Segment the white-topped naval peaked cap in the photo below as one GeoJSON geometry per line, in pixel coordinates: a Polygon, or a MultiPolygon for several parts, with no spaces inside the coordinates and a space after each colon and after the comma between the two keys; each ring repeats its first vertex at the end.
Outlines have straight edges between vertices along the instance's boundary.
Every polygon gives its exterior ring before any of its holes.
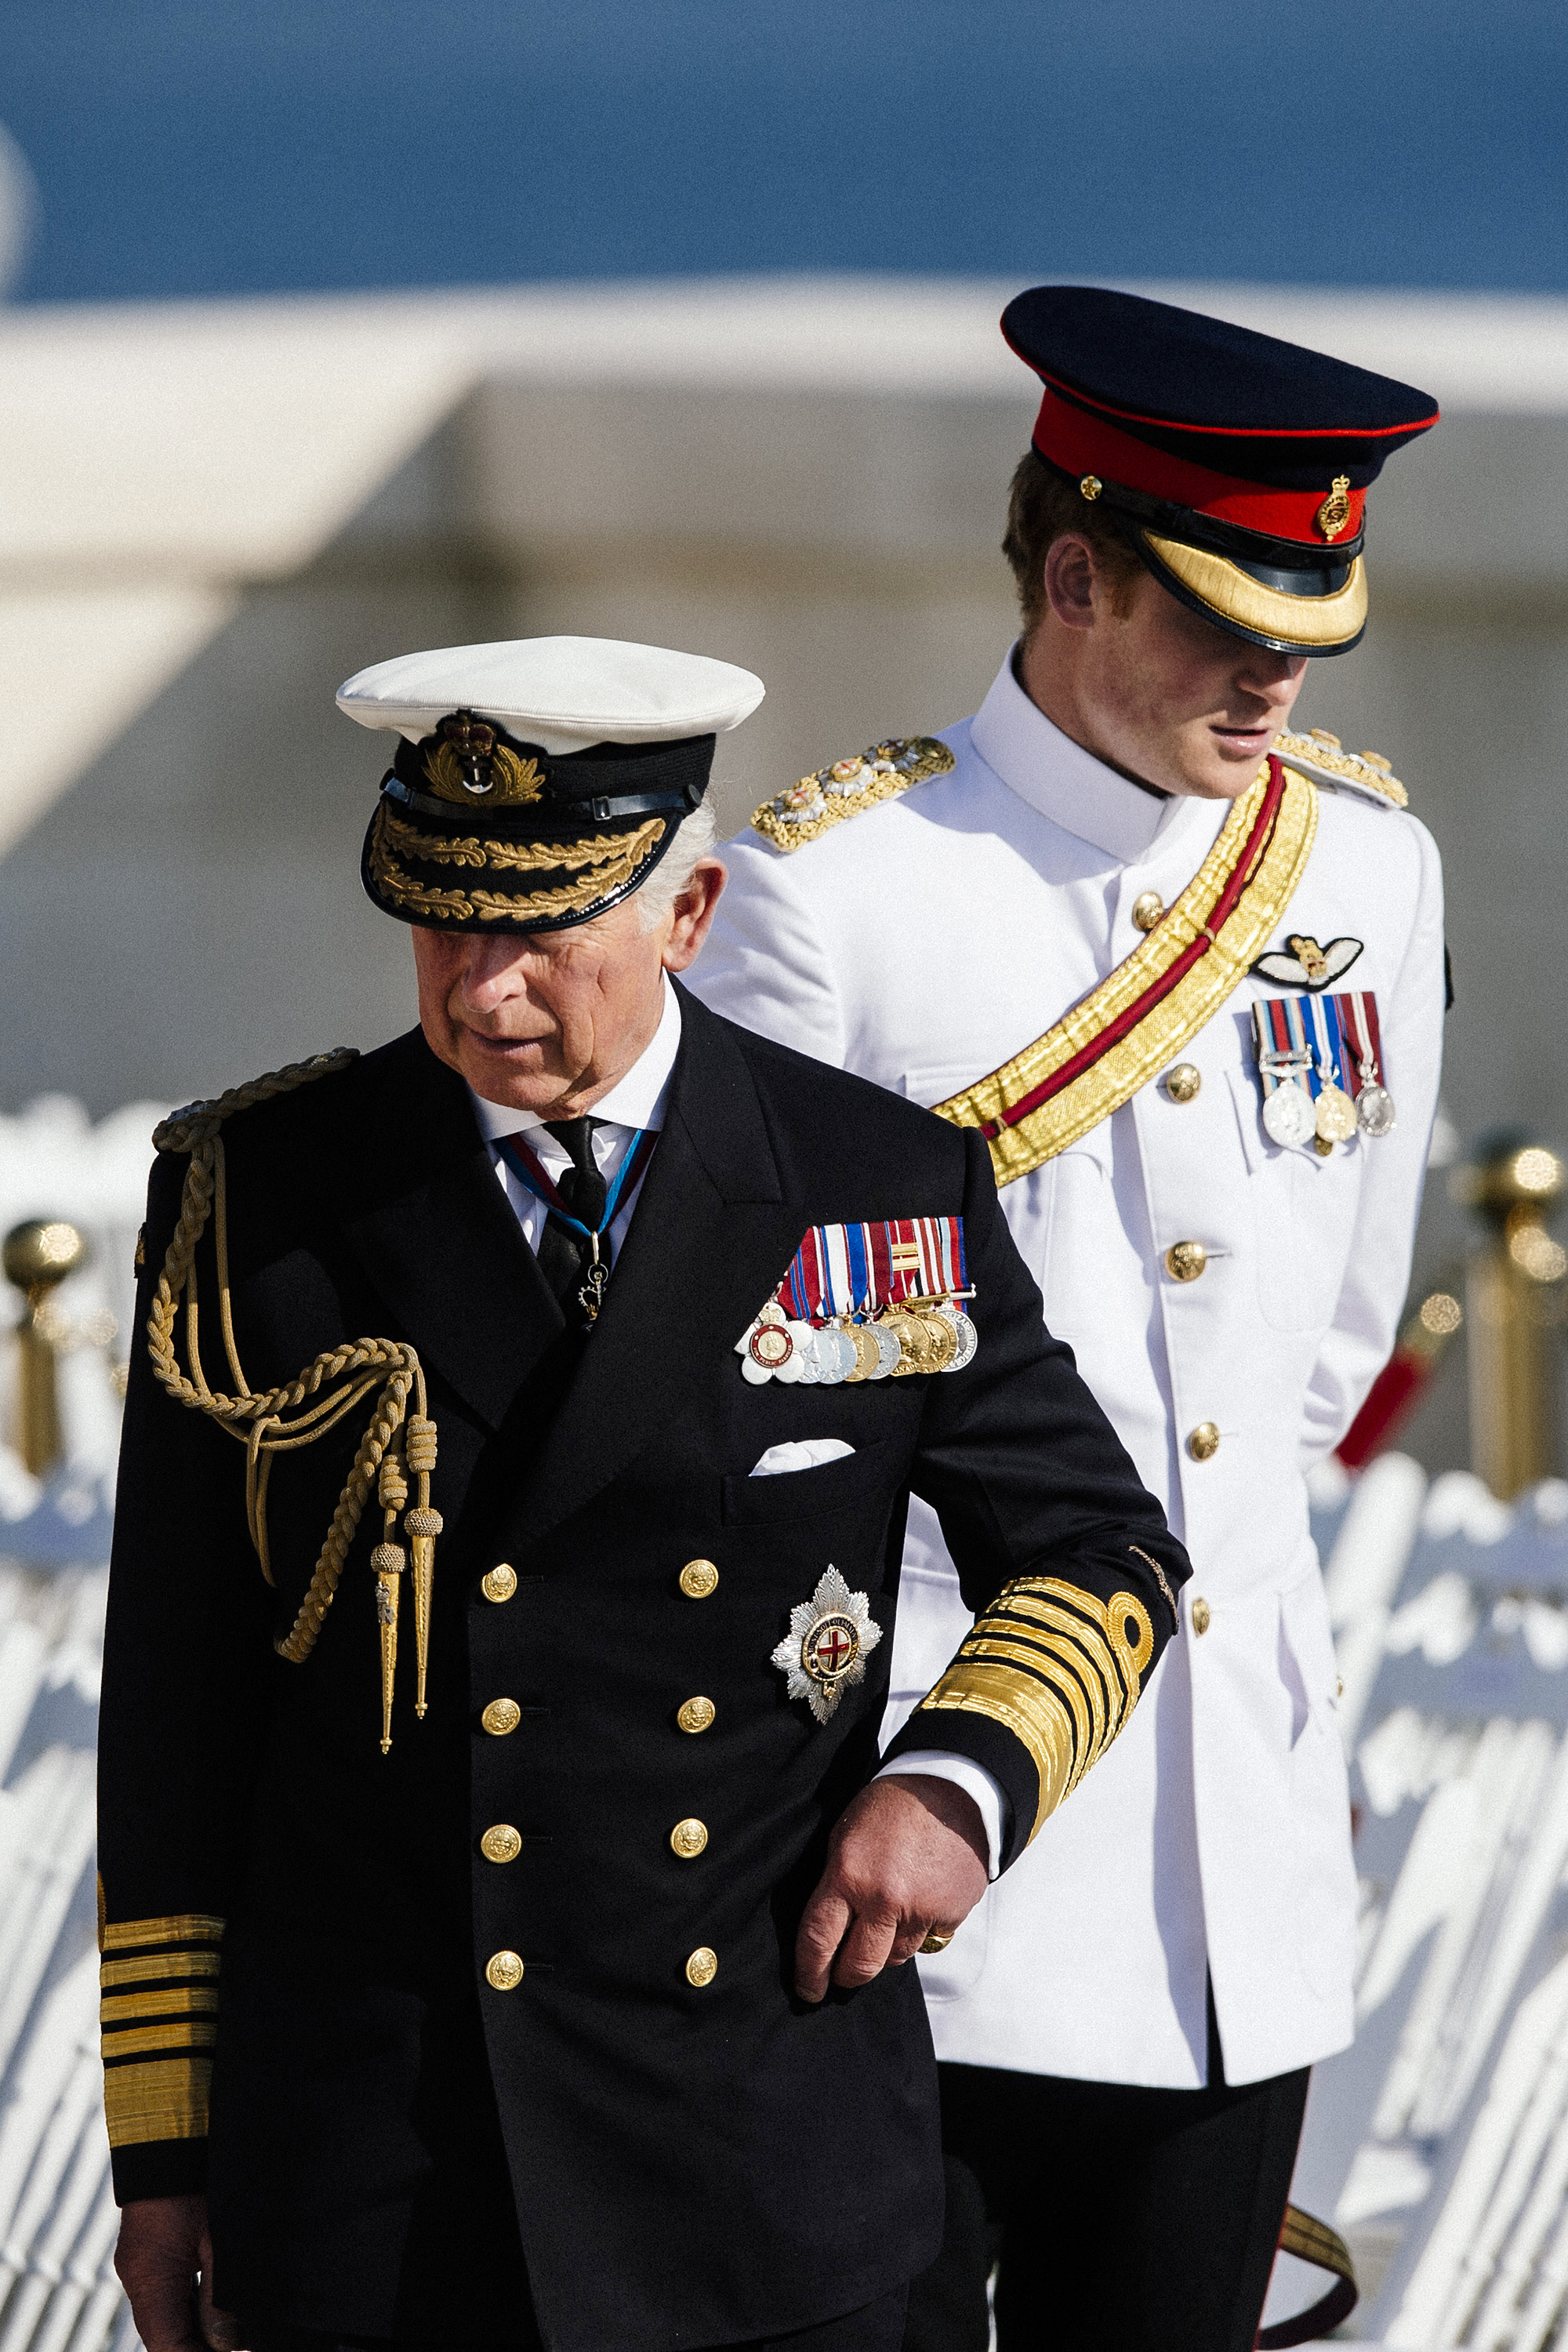
{"type": "Polygon", "coordinates": [[[418,652],[373,665],[347,680],[335,697],[340,709],[364,727],[397,731],[412,743],[425,740],[446,716],[462,709],[500,724],[518,739],[558,758],[604,743],[638,744],[675,740],[727,731],[744,720],[763,698],[764,686],[753,674],[719,659],[622,641],[574,636],[550,636],[418,652]]]}

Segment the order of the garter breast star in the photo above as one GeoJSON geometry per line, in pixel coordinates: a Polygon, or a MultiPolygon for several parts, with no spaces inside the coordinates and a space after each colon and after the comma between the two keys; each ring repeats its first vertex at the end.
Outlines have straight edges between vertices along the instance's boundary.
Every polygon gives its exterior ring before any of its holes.
{"type": "Polygon", "coordinates": [[[831,1565],[820,1579],[811,1601],[796,1605],[791,1612],[790,1632],[772,1652],[772,1661],[786,1676],[788,1696],[792,1700],[805,1697],[818,1724],[826,1724],[837,1706],[845,1686],[864,1681],[866,1657],[882,1639],[881,1629],[870,1617],[868,1596],[863,1592],[851,1592],[840,1573],[831,1565]]]}

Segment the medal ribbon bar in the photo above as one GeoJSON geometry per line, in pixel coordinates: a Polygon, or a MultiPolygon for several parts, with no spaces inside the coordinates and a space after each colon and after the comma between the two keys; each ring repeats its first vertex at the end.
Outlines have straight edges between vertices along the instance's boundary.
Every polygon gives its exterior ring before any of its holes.
{"type": "Polygon", "coordinates": [[[1355,1085],[1346,1089],[1358,1096],[1363,1087],[1383,1082],[1380,1029],[1375,997],[1371,990],[1350,991],[1335,999],[1342,1037],[1354,1064],[1355,1085]]]}
{"type": "Polygon", "coordinates": [[[1267,1097],[1286,1078],[1293,1078],[1313,1100],[1321,1094],[1326,1081],[1334,1081],[1354,1099],[1366,1086],[1381,1082],[1381,1039],[1375,998],[1372,991],[1355,991],[1330,996],[1302,994],[1260,1000],[1252,1010],[1262,1085],[1267,1097]]]}
{"type": "Polygon", "coordinates": [[[872,1315],[912,1298],[950,1297],[968,1292],[962,1216],[879,1221],[811,1228],[805,1236],[774,1297],[790,1319],[819,1325],[838,1318],[872,1315]]]}

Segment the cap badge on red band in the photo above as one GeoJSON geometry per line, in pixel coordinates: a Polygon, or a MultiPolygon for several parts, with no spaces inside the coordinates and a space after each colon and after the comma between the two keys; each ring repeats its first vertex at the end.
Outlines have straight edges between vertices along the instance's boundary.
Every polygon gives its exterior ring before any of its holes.
{"type": "Polygon", "coordinates": [[[1330,493],[1317,510],[1314,520],[1325,541],[1331,542],[1346,527],[1351,516],[1349,476],[1334,477],[1330,493]]]}

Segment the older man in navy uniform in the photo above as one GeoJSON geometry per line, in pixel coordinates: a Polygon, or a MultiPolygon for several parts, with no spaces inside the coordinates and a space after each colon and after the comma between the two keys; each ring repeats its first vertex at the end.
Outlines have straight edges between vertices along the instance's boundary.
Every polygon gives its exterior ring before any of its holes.
{"type": "Polygon", "coordinates": [[[984,1144],[871,1087],[731,1027],[679,990],[722,885],[703,801],[714,740],[762,692],[727,666],[643,647],[552,639],[408,657],[351,680],[342,707],[400,739],[364,843],[363,877],[375,904],[413,928],[422,1026],[366,1057],[329,1054],[179,1113],[158,1135],[124,1441],[103,1687],[100,1843],[106,2105],[123,2220],[119,2261],[148,2352],[236,2342],[260,2352],[351,2345],[646,2352],[785,2341],[799,2352],[894,2352],[910,2277],[935,2253],[942,2210],[934,2064],[911,1953],[941,1945],[1127,1722],[1173,1625],[1185,1558],[1041,1313],[1001,1214],[984,1144]],[[890,1776],[877,1759],[910,1492],[937,1512],[979,1623],[936,1684],[890,1776]]]}
{"type": "MultiPolygon", "coordinates": [[[[1394,1340],[1437,1085],[1444,988],[1439,862],[1384,760],[1291,723],[1310,660],[1352,647],[1367,622],[1364,505],[1384,460],[1436,420],[1427,395],[1331,358],[1163,304],[1084,287],[1035,289],[1008,306],[1004,331],[1045,384],[1033,445],[1015,474],[1005,541],[1023,606],[1023,632],[973,719],[826,765],[759,810],[692,985],[714,1009],[924,1103],[988,1140],[1012,1232],[1083,1372],[1194,1559],[1183,1639],[1128,1738],[942,1955],[921,1964],[941,2059],[952,2194],[944,2265],[913,2296],[910,2352],[985,2352],[989,2269],[1003,2349],[1248,2352],[1288,2193],[1310,2063],[1350,2041],[1356,1901],[1332,1645],[1307,1517],[1304,1470],[1341,1438],[1394,1340]]],[[[908,1709],[963,1633],[967,1612],[942,1531],[916,1500],[906,1561],[894,1696],[908,1709]]],[[[1329,2234],[1292,2223],[1289,2242],[1345,2262],[1329,2234]]]]}

